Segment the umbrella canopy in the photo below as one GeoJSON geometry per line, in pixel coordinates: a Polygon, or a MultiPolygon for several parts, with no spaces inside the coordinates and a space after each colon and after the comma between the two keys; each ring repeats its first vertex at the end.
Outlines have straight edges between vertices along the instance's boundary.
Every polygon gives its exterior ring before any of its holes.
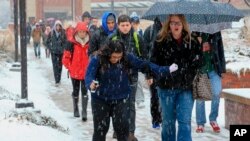
{"type": "Polygon", "coordinates": [[[199,24],[189,24],[191,32],[192,31],[201,32],[206,33],[213,34],[219,31],[226,29],[232,28],[232,22],[224,22],[220,23],[215,23],[207,25],[199,24]]]}
{"type": "Polygon", "coordinates": [[[188,22],[192,24],[201,24],[206,25],[215,23],[219,23],[236,21],[240,20],[243,16],[243,13],[235,8],[230,4],[226,3],[211,2],[207,0],[203,1],[193,0],[179,0],[175,1],[167,2],[168,1],[157,2],[151,6],[149,10],[142,16],[142,20],[143,19],[153,20],[155,17],[159,17],[161,21],[165,21],[168,15],[173,14],[184,14],[188,22]]]}

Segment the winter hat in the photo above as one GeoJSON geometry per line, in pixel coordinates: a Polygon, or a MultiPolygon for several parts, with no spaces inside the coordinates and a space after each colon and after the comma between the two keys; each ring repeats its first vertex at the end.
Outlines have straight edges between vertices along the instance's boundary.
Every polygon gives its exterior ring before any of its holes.
{"type": "Polygon", "coordinates": [[[114,15],[110,14],[107,18],[107,21],[115,21],[115,19],[114,15]]]}
{"type": "Polygon", "coordinates": [[[136,12],[132,12],[131,16],[130,14],[131,22],[135,23],[139,23],[140,21],[139,17],[136,12]]]}
{"type": "Polygon", "coordinates": [[[131,20],[132,23],[140,23],[140,21],[139,17],[132,17],[131,20]]]}
{"type": "Polygon", "coordinates": [[[91,16],[89,12],[87,11],[85,11],[82,15],[82,19],[86,17],[89,18],[91,18],[91,16]]]}
{"type": "Polygon", "coordinates": [[[136,12],[132,12],[132,15],[131,13],[130,18],[137,17],[139,17],[136,12]]]}

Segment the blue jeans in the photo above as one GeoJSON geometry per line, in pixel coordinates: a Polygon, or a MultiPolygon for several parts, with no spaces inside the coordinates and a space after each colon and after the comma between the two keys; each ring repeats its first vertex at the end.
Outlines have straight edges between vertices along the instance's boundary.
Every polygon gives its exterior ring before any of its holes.
{"type": "MultiPolygon", "coordinates": [[[[211,111],[209,117],[209,121],[216,121],[217,117],[218,117],[218,113],[220,100],[220,94],[222,89],[221,78],[215,71],[212,71],[208,73],[210,80],[212,88],[212,92],[213,96],[211,103],[211,111]]],[[[200,100],[196,100],[196,119],[197,125],[204,125],[206,122],[205,103],[205,101],[200,100]]]]}
{"type": "Polygon", "coordinates": [[[36,57],[40,57],[40,53],[41,51],[40,47],[40,43],[35,42],[33,43],[34,45],[34,49],[35,55],[36,57]]]}
{"type": "Polygon", "coordinates": [[[170,89],[161,89],[159,88],[157,89],[161,107],[162,109],[162,131],[161,135],[162,137],[162,141],[176,141],[176,119],[178,123],[177,141],[192,141],[191,132],[191,118],[193,105],[194,101],[192,95],[191,90],[182,90],[178,89],[174,90],[170,89]]]}

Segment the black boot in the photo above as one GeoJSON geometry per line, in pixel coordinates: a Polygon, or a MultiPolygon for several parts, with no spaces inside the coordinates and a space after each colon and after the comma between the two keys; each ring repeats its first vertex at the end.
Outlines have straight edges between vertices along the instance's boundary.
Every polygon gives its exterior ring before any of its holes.
{"type": "Polygon", "coordinates": [[[79,97],[76,97],[72,96],[73,100],[73,107],[74,113],[74,117],[80,117],[78,106],[79,97]]]}
{"type": "Polygon", "coordinates": [[[82,121],[87,121],[87,108],[88,100],[88,96],[86,95],[82,97],[82,121]]]}
{"type": "Polygon", "coordinates": [[[117,137],[115,130],[113,133],[113,138],[116,139],[117,137]]]}

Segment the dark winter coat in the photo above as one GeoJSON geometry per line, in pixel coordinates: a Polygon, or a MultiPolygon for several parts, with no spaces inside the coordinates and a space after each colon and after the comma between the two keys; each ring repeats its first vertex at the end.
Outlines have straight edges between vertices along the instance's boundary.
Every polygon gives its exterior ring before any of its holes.
{"type": "Polygon", "coordinates": [[[144,39],[145,45],[147,49],[148,53],[148,56],[146,57],[150,58],[152,49],[153,47],[153,45],[159,31],[161,30],[162,26],[160,21],[157,17],[156,19],[155,17],[154,24],[150,26],[145,29],[143,37],[144,39]]]}
{"type": "Polygon", "coordinates": [[[95,31],[90,40],[89,48],[88,53],[89,57],[91,55],[93,55],[93,53],[101,48],[101,46],[102,46],[106,43],[108,36],[108,34],[104,31],[102,25],[100,28],[95,31]]]}
{"type": "MultiPolygon", "coordinates": [[[[86,73],[85,82],[87,88],[90,89],[90,86],[93,80],[98,80],[99,82],[99,86],[95,93],[91,93],[92,99],[99,99],[109,101],[116,100],[120,100],[128,98],[130,93],[131,93],[131,89],[129,79],[129,74],[121,64],[110,64],[110,67],[106,70],[104,72],[100,71],[101,66],[100,65],[100,61],[98,56],[93,56],[95,57],[92,57],[86,73]]],[[[165,66],[164,67],[160,67],[147,61],[144,61],[138,58],[131,54],[127,54],[126,58],[129,63],[129,67],[146,71],[150,68],[151,71],[156,75],[164,76],[169,75],[169,67],[165,66]]]]}
{"type": "MultiPolygon", "coordinates": [[[[122,33],[118,30],[116,30],[110,37],[109,35],[109,40],[112,40],[114,36],[115,36],[125,44],[125,48],[127,53],[130,53],[134,55],[143,59],[146,59],[147,57],[147,50],[144,44],[143,38],[141,36],[137,35],[139,40],[139,48],[141,56],[140,54],[139,56],[139,53],[137,49],[136,50],[136,45],[133,35],[134,31],[132,28],[129,33],[125,35],[125,34],[122,33]]],[[[132,74],[130,78],[131,80],[131,82],[137,82],[138,80],[138,71],[132,69],[132,74]]]]}
{"type": "Polygon", "coordinates": [[[160,88],[165,89],[191,89],[192,83],[193,80],[199,66],[200,60],[196,56],[200,56],[199,45],[197,40],[192,39],[191,42],[191,47],[186,41],[182,41],[181,45],[179,46],[176,41],[172,36],[161,42],[154,41],[154,47],[152,51],[152,55],[150,59],[151,61],[152,62],[160,66],[172,65],[170,64],[175,63],[179,66],[177,71],[172,73],[171,76],[166,77],[161,79],[157,81],[157,84],[160,88]]]}
{"type": "Polygon", "coordinates": [[[213,34],[211,44],[212,44],[213,56],[213,63],[215,67],[215,71],[221,76],[221,74],[226,72],[226,65],[224,53],[224,48],[222,39],[221,32],[216,32],[218,33],[213,34]]]}
{"type": "MultiPolygon", "coordinates": [[[[77,32],[81,30],[84,31],[88,32],[87,26],[85,23],[81,22],[77,24],[77,25],[74,32],[73,38],[68,38],[70,39],[69,42],[70,42],[64,52],[62,61],[64,66],[69,70],[70,77],[79,80],[83,80],[85,79],[85,75],[89,61],[87,53],[89,45],[89,37],[88,35],[85,39],[84,45],[80,43],[75,39],[76,35],[77,32]]],[[[72,32],[71,30],[67,30],[69,31],[67,34],[68,37],[72,37],[72,32]]]]}
{"type": "MultiPolygon", "coordinates": [[[[206,34],[208,35],[207,40],[211,45],[212,49],[212,60],[211,60],[215,70],[220,77],[221,75],[221,74],[226,72],[226,66],[224,52],[224,48],[222,39],[221,32],[219,32],[212,34],[203,33],[197,32],[193,32],[194,37],[198,37],[202,35],[200,34],[206,34]]],[[[201,49],[201,46],[200,47],[201,49]]]]}
{"type": "Polygon", "coordinates": [[[114,36],[117,36],[117,39],[121,40],[125,44],[125,48],[127,53],[130,53],[138,57],[145,59],[147,55],[147,50],[145,46],[143,38],[139,35],[137,35],[139,40],[139,47],[141,55],[140,57],[139,53],[136,48],[135,41],[133,35],[134,31],[132,28],[128,34],[124,34],[122,33],[118,30],[117,30],[110,36],[109,37],[109,38],[111,41],[114,36]]]}
{"type": "MultiPolygon", "coordinates": [[[[57,37],[57,34],[55,30],[55,28],[53,28],[53,29],[48,36],[48,38],[46,42],[48,48],[50,49],[51,53],[56,54],[63,54],[63,52],[67,44],[67,40],[65,30],[63,29],[61,30],[59,35],[57,37]]],[[[59,23],[55,23],[55,25],[57,24],[59,23]]]]}

